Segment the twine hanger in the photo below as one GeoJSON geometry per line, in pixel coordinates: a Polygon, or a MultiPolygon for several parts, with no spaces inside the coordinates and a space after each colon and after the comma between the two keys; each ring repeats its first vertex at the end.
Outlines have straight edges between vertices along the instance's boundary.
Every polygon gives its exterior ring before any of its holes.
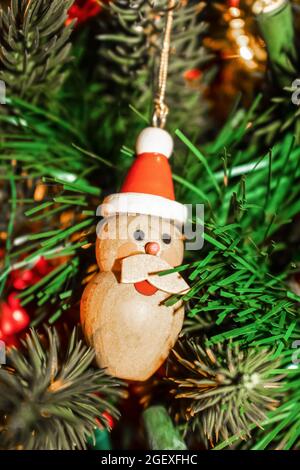
{"type": "Polygon", "coordinates": [[[169,108],[165,102],[167,80],[168,72],[169,60],[171,44],[171,36],[173,24],[174,16],[174,9],[181,3],[175,0],[168,0],[167,12],[166,15],[166,23],[163,44],[161,54],[157,88],[157,92],[154,101],[154,112],[152,122],[154,127],[164,128],[166,123],[167,117],[169,112],[169,108]]]}

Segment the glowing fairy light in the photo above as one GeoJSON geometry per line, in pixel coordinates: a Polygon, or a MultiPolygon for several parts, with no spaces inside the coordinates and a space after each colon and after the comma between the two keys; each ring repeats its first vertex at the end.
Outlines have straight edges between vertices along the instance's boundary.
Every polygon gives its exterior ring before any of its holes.
{"type": "Polygon", "coordinates": [[[240,53],[240,55],[244,60],[249,61],[253,59],[254,55],[253,51],[247,46],[242,46],[239,51],[240,53]]]}
{"type": "Polygon", "coordinates": [[[233,7],[232,6],[229,10],[230,15],[233,17],[239,17],[241,12],[240,12],[239,8],[233,7]]]}
{"type": "Polygon", "coordinates": [[[250,41],[248,36],[244,35],[239,35],[236,39],[237,43],[240,47],[244,46],[248,46],[250,41]]]}
{"type": "Polygon", "coordinates": [[[239,7],[241,2],[238,0],[229,0],[228,3],[229,7],[228,12],[230,16],[229,26],[230,28],[230,35],[234,40],[236,44],[239,55],[241,59],[247,62],[247,67],[255,67],[255,63],[253,62],[254,56],[254,52],[249,44],[250,40],[246,33],[245,28],[245,22],[242,16],[242,12],[239,7]]]}
{"type": "Polygon", "coordinates": [[[231,28],[240,30],[244,28],[245,24],[244,20],[243,20],[240,18],[236,18],[230,21],[230,26],[231,28]]]}

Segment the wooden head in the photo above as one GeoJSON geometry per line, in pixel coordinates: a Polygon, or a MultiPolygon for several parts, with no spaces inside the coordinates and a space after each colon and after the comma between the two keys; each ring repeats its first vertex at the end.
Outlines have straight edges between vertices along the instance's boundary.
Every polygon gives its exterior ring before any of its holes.
{"type": "Polygon", "coordinates": [[[182,263],[184,252],[184,245],[183,236],[180,229],[171,221],[166,219],[145,215],[133,215],[121,214],[105,219],[97,235],[96,250],[97,263],[101,271],[110,271],[119,272],[121,269],[121,260],[131,255],[147,253],[154,254],[164,260],[171,266],[175,267],[182,263]]]}

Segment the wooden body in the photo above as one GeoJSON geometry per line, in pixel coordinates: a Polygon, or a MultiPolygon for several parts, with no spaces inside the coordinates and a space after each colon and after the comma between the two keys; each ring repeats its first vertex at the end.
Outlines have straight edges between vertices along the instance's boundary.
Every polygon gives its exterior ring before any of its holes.
{"type": "Polygon", "coordinates": [[[182,327],[184,316],[184,308],[180,302],[170,308],[161,304],[170,295],[159,290],[153,296],[146,296],[137,292],[133,284],[121,284],[113,272],[101,272],[95,276],[85,289],[82,299],[81,310],[81,321],[88,341],[95,348],[97,364],[101,367],[106,368],[109,374],[125,379],[142,381],[147,379],[156,371],[165,360],[176,341],[182,327]]]}
{"type": "Polygon", "coordinates": [[[161,303],[173,293],[183,293],[189,287],[177,272],[166,276],[157,276],[156,272],[168,270],[182,262],[184,249],[182,233],[175,225],[166,220],[142,215],[118,215],[105,221],[96,241],[96,256],[98,265],[101,272],[92,279],[84,291],[81,304],[81,321],[87,340],[95,350],[97,363],[101,368],[106,368],[108,373],[119,378],[142,381],[147,379],[157,370],[167,357],[171,349],[174,345],[182,327],[184,315],[184,308],[181,302],[168,308],[161,303]],[[150,243],[158,245],[159,251],[156,256],[146,253],[150,243]],[[168,243],[164,243],[163,234],[171,235],[168,243]],[[143,233],[142,237],[135,237],[136,230],[143,233]]]}

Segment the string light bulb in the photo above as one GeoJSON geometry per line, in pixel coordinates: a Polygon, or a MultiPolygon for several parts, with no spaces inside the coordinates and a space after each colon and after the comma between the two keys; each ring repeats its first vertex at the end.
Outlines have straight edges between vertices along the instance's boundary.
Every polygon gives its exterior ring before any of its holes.
{"type": "Polygon", "coordinates": [[[254,55],[254,54],[251,48],[247,46],[241,46],[239,50],[240,54],[240,55],[243,59],[247,61],[251,61],[253,59],[254,55]]]}
{"type": "Polygon", "coordinates": [[[247,63],[247,66],[252,68],[255,67],[255,63],[253,61],[254,56],[254,52],[250,46],[250,40],[246,33],[245,28],[246,24],[242,16],[242,12],[239,7],[240,7],[240,0],[229,0],[228,3],[229,8],[228,11],[230,19],[229,20],[229,33],[235,42],[237,46],[237,50],[240,57],[243,61],[247,63]]]}

